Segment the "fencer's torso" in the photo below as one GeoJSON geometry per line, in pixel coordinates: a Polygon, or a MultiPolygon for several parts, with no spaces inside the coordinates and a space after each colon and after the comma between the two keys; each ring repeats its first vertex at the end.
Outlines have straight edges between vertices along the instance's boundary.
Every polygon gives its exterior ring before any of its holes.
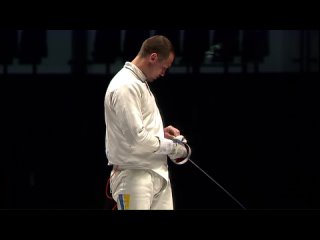
{"type": "Polygon", "coordinates": [[[124,66],[114,77],[111,81],[107,89],[104,102],[105,112],[106,134],[105,139],[106,153],[109,165],[116,165],[120,168],[127,169],[152,169],[166,179],[168,179],[167,156],[163,155],[154,154],[159,145],[157,136],[163,138],[164,136],[162,119],[154,97],[148,86],[145,75],[134,65],[127,61],[124,66]]]}

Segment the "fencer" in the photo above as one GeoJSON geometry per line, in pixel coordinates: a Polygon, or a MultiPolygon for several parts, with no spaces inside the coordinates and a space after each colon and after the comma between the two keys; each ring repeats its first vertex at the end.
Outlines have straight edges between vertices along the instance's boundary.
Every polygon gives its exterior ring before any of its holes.
{"type": "Polygon", "coordinates": [[[131,62],[125,62],[124,66],[111,80],[106,91],[104,103],[106,132],[105,139],[105,147],[108,164],[113,167],[110,176],[110,188],[113,199],[117,202],[117,209],[142,210],[153,210],[157,209],[170,210],[174,209],[171,185],[168,167],[168,158],[178,165],[186,163],[191,154],[191,149],[178,129],[172,126],[164,127],[161,115],[154,96],[148,84],[163,76],[173,63],[175,55],[173,47],[169,39],[164,36],[156,35],[145,40],[142,44],[139,52],[131,62]]]}

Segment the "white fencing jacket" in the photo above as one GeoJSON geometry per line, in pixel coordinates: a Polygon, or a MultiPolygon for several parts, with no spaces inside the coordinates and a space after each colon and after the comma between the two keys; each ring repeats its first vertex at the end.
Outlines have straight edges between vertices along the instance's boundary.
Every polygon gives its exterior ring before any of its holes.
{"type": "Polygon", "coordinates": [[[105,139],[106,153],[109,165],[118,165],[120,169],[151,169],[168,180],[168,173],[167,156],[153,153],[159,148],[159,141],[157,137],[164,138],[163,124],[161,116],[154,97],[147,83],[145,75],[140,69],[130,62],[126,62],[123,67],[114,77],[111,81],[106,91],[104,104],[105,112],[106,135],[105,139]]]}

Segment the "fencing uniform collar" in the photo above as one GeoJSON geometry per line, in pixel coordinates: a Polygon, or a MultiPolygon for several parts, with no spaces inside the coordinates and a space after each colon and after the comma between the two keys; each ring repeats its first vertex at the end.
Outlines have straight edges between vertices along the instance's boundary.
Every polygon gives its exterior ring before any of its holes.
{"type": "Polygon", "coordinates": [[[146,77],[142,71],[136,66],[130,62],[125,62],[124,68],[126,68],[133,72],[133,74],[135,74],[138,79],[143,82],[146,82],[146,77]]]}

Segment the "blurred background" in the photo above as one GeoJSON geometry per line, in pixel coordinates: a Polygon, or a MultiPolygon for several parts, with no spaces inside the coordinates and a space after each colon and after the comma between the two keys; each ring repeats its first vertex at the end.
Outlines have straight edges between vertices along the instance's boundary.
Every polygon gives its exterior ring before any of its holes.
{"type": "MultiPolygon", "coordinates": [[[[177,126],[188,140],[193,151],[191,159],[201,167],[243,204],[248,209],[320,209],[320,176],[318,172],[319,150],[319,79],[320,65],[319,30],[293,30],[213,29],[199,28],[177,29],[170,28],[156,29],[129,29],[109,28],[96,30],[26,30],[0,29],[1,146],[0,157],[0,209],[111,209],[114,205],[105,196],[106,183],[111,169],[107,164],[104,149],[105,128],[103,103],[106,89],[113,75],[122,68],[125,61],[131,61],[138,52],[143,39],[155,34],[163,34],[171,39],[176,49],[176,60],[165,77],[150,84],[158,103],[165,125],[177,126]]],[[[240,209],[239,205],[193,165],[189,163],[180,166],[169,163],[176,209],[240,209]]]]}

